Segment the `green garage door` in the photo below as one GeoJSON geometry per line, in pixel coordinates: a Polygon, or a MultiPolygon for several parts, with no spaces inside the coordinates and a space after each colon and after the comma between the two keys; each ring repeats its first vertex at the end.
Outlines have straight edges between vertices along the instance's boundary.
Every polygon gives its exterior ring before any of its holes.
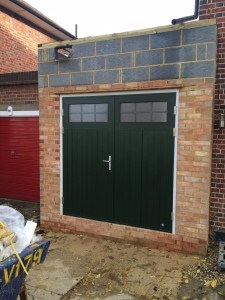
{"type": "Polygon", "coordinates": [[[171,216],[173,200],[173,176],[174,154],[174,142],[173,129],[175,125],[174,109],[176,93],[164,93],[162,94],[151,94],[111,96],[73,97],[63,98],[64,115],[63,124],[64,128],[63,143],[63,194],[64,198],[63,213],[68,215],[106,221],[170,232],[172,228],[171,216]]]}

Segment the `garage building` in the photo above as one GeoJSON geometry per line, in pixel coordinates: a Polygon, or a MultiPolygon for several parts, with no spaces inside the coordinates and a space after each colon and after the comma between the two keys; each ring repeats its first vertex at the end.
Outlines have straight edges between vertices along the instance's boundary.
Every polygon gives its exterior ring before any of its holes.
{"type": "Polygon", "coordinates": [[[206,20],[177,25],[97,37],[93,37],[66,42],[48,44],[39,46],[40,142],[41,198],[41,222],[44,227],[72,232],[82,232],[138,242],[160,248],[189,252],[206,253],[208,243],[209,221],[209,207],[214,87],[215,81],[217,28],[215,20],[206,20]]]}

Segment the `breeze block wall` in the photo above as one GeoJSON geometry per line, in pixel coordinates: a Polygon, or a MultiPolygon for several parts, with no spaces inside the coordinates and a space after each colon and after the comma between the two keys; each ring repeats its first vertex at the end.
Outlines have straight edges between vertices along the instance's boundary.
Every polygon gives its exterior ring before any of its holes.
{"type": "Polygon", "coordinates": [[[215,97],[214,111],[213,134],[212,168],[211,194],[210,201],[210,223],[212,231],[225,231],[225,129],[219,127],[219,115],[225,113],[225,60],[224,62],[225,54],[225,2],[221,0],[200,0],[200,19],[209,19],[216,18],[217,26],[217,69],[216,74],[215,97]]]}
{"type": "Polygon", "coordinates": [[[91,234],[137,242],[153,247],[193,253],[205,254],[207,249],[209,225],[209,202],[211,171],[212,125],[215,73],[215,68],[217,27],[214,20],[208,21],[199,21],[181,25],[162,27],[106,36],[94,37],[75,40],[68,43],[57,43],[44,45],[39,48],[39,78],[40,134],[41,196],[41,223],[43,227],[70,232],[84,232],[91,234]],[[72,94],[131,91],[151,91],[177,88],[179,97],[178,110],[178,137],[176,158],[177,169],[176,176],[175,233],[167,233],[67,216],[60,214],[61,203],[60,194],[60,170],[61,166],[60,153],[60,95],[72,94]],[[72,57],[65,60],[55,60],[55,47],[72,44],[72,57]]]}

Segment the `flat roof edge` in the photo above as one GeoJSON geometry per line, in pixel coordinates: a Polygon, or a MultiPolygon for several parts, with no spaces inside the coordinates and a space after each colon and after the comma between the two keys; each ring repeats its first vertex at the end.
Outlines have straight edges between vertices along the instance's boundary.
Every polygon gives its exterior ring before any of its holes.
{"type": "Polygon", "coordinates": [[[199,27],[214,25],[216,24],[216,19],[204,19],[206,20],[201,20],[173,25],[168,25],[150,28],[124,32],[105,35],[85,37],[86,38],[80,38],[75,40],[67,41],[56,42],[52,43],[42,44],[37,47],[40,49],[45,49],[52,48],[60,46],[78,44],[97,41],[115,39],[119,38],[136,36],[137,35],[152,34],[165,32],[177,30],[184,29],[199,27]]]}

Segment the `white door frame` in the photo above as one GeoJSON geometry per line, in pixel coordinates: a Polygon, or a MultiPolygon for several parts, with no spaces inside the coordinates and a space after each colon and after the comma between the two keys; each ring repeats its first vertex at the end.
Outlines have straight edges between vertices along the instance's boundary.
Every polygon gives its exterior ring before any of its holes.
{"type": "Polygon", "coordinates": [[[174,150],[174,160],[173,183],[173,215],[171,216],[172,220],[172,234],[175,234],[176,222],[176,182],[177,160],[177,152],[178,130],[178,118],[179,96],[179,89],[166,89],[164,90],[156,90],[140,91],[118,92],[98,93],[94,94],[92,93],[78,94],[60,95],[60,131],[60,201],[60,214],[63,215],[63,205],[62,201],[63,193],[63,98],[76,97],[87,97],[102,96],[119,95],[123,95],[146,94],[153,94],[160,93],[158,94],[171,93],[176,93],[176,106],[175,123],[175,127],[174,150]]]}

